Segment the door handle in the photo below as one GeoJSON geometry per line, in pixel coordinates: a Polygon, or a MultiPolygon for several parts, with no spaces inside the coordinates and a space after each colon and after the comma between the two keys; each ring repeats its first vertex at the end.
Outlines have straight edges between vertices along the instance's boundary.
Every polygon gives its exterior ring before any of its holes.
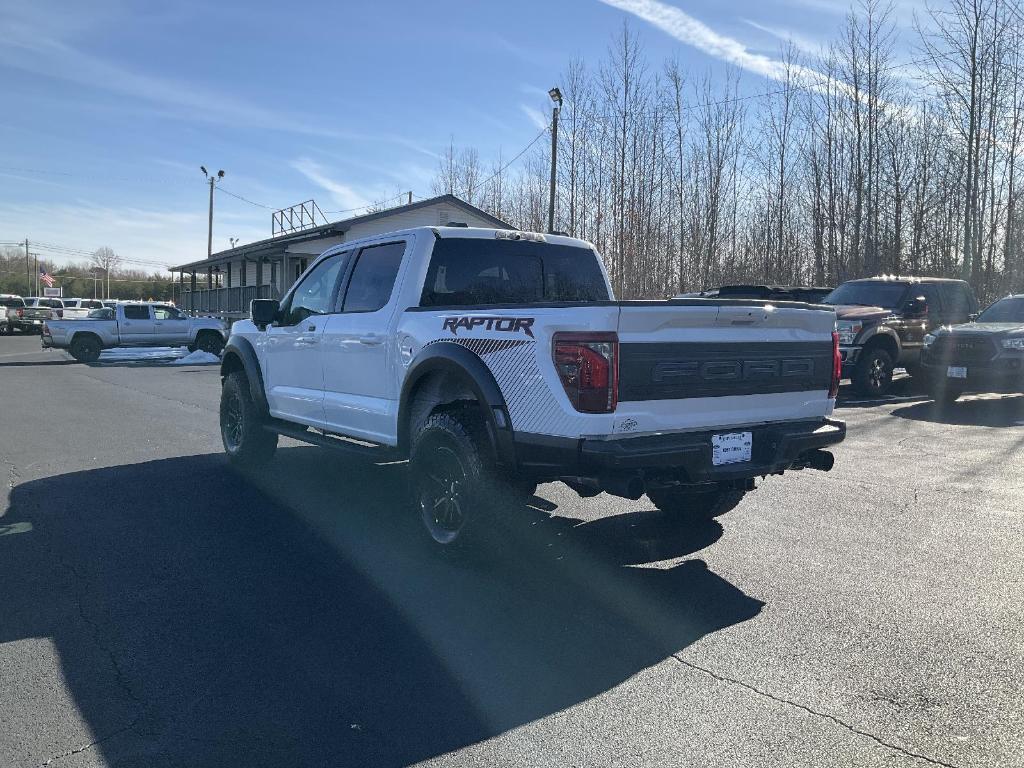
{"type": "Polygon", "coordinates": [[[385,338],[382,335],[370,333],[359,337],[359,342],[365,345],[373,346],[381,344],[385,338]]]}
{"type": "Polygon", "coordinates": [[[312,345],[318,343],[319,339],[317,337],[301,336],[295,339],[295,344],[312,345]]]}

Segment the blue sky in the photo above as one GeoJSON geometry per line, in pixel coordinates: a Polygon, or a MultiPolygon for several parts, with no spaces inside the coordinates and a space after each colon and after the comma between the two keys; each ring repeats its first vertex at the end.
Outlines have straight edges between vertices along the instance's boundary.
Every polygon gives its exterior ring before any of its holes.
{"type": "MultiPolygon", "coordinates": [[[[623,20],[629,18],[654,63],[674,54],[696,74],[739,65],[747,91],[764,89],[783,38],[812,49],[834,33],[847,9],[846,0],[519,0],[516,4],[446,0],[357,3],[310,0],[292,5],[276,2],[153,2],[6,0],[0,10],[0,242],[27,238],[90,250],[106,244],[128,257],[174,265],[205,256],[206,192],[199,165],[226,170],[224,189],[276,208],[314,197],[325,211],[352,208],[408,190],[428,195],[438,156],[448,142],[476,146],[488,165],[500,152],[511,157],[534,137],[549,107],[546,93],[572,56],[598,62],[623,20]]],[[[270,211],[218,194],[214,234],[214,250],[227,248],[229,236],[248,241],[270,236],[270,211]]],[[[897,6],[900,23],[907,27],[918,0],[905,0],[897,6]]]]}

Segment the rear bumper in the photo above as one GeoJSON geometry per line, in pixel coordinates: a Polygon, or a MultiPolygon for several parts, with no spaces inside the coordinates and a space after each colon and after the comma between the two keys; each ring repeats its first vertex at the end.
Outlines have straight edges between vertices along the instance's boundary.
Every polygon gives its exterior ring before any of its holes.
{"type": "Polygon", "coordinates": [[[839,443],[845,438],[846,428],[842,421],[826,420],[783,423],[756,427],[655,435],[607,440],[582,438],[577,439],[518,433],[514,437],[517,462],[521,469],[534,474],[551,477],[568,476],[595,477],[626,474],[672,475],[683,481],[693,483],[733,481],[780,473],[794,465],[803,454],[839,443]],[[752,458],[746,462],[716,466],[712,462],[712,436],[717,433],[750,431],[752,435],[752,458]]]}

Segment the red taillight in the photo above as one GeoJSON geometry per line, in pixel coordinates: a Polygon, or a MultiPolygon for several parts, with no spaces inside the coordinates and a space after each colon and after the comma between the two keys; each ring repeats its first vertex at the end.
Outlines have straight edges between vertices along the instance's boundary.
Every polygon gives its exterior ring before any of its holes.
{"type": "Polygon", "coordinates": [[[555,367],[568,398],[577,411],[588,413],[606,413],[615,411],[618,395],[618,338],[616,333],[563,332],[554,334],[552,348],[555,367]]]}
{"type": "Polygon", "coordinates": [[[832,378],[829,393],[829,398],[836,398],[838,394],[841,376],[842,366],[842,361],[839,346],[839,335],[837,331],[832,331],[833,360],[833,365],[832,378]]]}

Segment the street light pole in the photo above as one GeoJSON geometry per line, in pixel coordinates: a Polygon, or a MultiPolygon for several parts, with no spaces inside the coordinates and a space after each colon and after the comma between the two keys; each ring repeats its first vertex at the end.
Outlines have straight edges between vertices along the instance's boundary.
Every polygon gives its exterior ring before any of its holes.
{"type": "Polygon", "coordinates": [[[551,146],[551,159],[548,222],[548,232],[554,232],[556,177],[557,149],[558,121],[560,109],[562,105],[562,94],[558,88],[554,87],[548,93],[554,104],[552,111],[551,146]]]}
{"type": "Polygon", "coordinates": [[[224,170],[219,170],[216,175],[209,174],[204,166],[200,166],[201,171],[203,172],[209,183],[209,199],[208,222],[208,258],[212,256],[212,233],[213,217],[214,195],[214,187],[217,181],[221,180],[225,175],[224,170]]]}

